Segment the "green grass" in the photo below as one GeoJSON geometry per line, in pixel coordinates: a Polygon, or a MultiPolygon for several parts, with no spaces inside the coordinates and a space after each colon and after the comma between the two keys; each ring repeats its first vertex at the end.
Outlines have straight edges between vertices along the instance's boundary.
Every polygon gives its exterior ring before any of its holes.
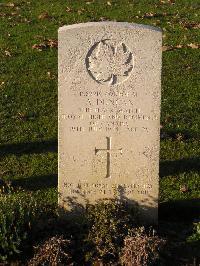
{"type": "MultiPolygon", "coordinates": [[[[45,198],[52,194],[56,196],[57,178],[57,48],[48,48],[41,51],[32,48],[33,45],[43,43],[44,39],[57,39],[57,31],[60,26],[70,24],[91,21],[108,20],[125,21],[152,25],[162,27],[164,36],[163,41],[164,46],[184,45],[182,48],[163,52],[162,85],[162,112],[161,116],[162,132],[160,160],[160,202],[166,202],[197,199],[200,195],[200,177],[199,173],[200,163],[199,128],[200,124],[199,61],[199,49],[192,49],[186,45],[200,42],[200,35],[198,29],[189,26],[198,23],[199,5],[197,0],[181,0],[171,1],[139,0],[114,0],[109,1],[111,5],[104,0],[85,1],[81,0],[66,1],[62,0],[25,0],[14,0],[0,2],[0,129],[0,179],[13,180],[14,185],[23,187],[27,191],[40,191],[45,198]],[[41,19],[37,17],[46,11],[50,17],[41,19]],[[188,185],[188,191],[184,193],[180,191],[180,186],[188,185]],[[156,14],[150,18],[146,13],[156,14]]],[[[52,201],[56,202],[56,197],[52,196],[52,201]]]]}

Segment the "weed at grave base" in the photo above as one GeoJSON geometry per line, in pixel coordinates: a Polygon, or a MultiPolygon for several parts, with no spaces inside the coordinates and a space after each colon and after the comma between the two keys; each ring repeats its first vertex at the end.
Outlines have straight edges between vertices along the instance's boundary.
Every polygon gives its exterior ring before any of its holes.
{"type": "MultiPolygon", "coordinates": [[[[28,263],[28,265],[59,265],[59,263],[63,263],[67,265],[93,265],[98,262],[102,262],[105,265],[109,264],[114,265],[119,262],[121,250],[123,255],[124,250],[128,247],[124,247],[124,240],[130,232],[134,231],[137,226],[137,209],[129,206],[125,201],[121,201],[117,199],[109,200],[100,200],[94,205],[88,205],[85,211],[83,219],[79,219],[78,223],[67,223],[56,215],[56,206],[50,206],[26,193],[22,190],[13,191],[11,187],[1,192],[0,199],[0,230],[0,261],[5,262],[20,256],[25,262],[31,255],[32,249],[32,245],[36,246],[34,253],[28,263]]],[[[151,257],[152,248],[148,257],[151,257]]],[[[133,261],[133,256],[128,259],[133,261]]],[[[137,252],[134,256],[138,257],[137,252]]],[[[143,241],[141,237],[141,243],[145,242],[143,241]]]]}
{"type": "MultiPolygon", "coordinates": [[[[34,256],[30,261],[30,265],[41,265],[38,263],[42,263],[45,265],[55,260],[60,261],[67,265],[135,265],[126,263],[136,261],[143,262],[140,253],[145,254],[146,258],[145,263],[154,261],[159,258],[158,248],[162,248],[164,241],[157,236],[149,234],[147,234],[143,227],[138,228],[137,215],[137,208],[132,206],[127,205],[127,202],[116,199],[110,200],[100,200],[94,205],[90,205],[88,204],[81,219],[66,222],[61,217],[56,220],[53,237],[49,235],[45,241],[40,241],[37,245],[34,256]],[[129,253],[127,245],[129,238],[135,245],[135,250],[131,253],[129,253]]],[[[46,231],[45,224],[43,230],[46,231]]],[[[138,266],[143,264],[134,264],[138,266]]],[[[133,245],[131,247],[133,250],[133,245]]]]}
{"type": "Polygon", "coordinates": [[[120,258],[121,264],[125,266],[129,266],[133,265],[135,266],[139,266],[144,265],[142,266],[152,265],[158,262],[159,258],[159,251],[163,249],[164,245],[166,242],[165,240],[160,238],[152,233],[148,233],[146,232],[144,227],[140,227],[130,231],[128,236],[124,239],[124,245],[120,258]]]}
{"type": "Polygon", "coordinates": [[[91,251],[87,252],[85,256],[86,262],[102,261],[110,263],[118,261],[118,255],[123,245],[123,239],[128,233],[130,229],[136,226],[137,222],[137,210],[134,206],[129,206],[125,201],[121,201],[117,199],[112,199],[110,200],[100,200],[94,205],[88,205],[86,212],[86,217],[89,224],[89,230],[87,240],[93,247],[91,251]]]}
{"type": "Polygon", "coordinates": [[[33,258],[29,261],[28,266],[51,265],[73,265],[72,262],[70,252],[70,244],[71,244],[70,240],[67,240],[62,237],[64,236],[56,236],[47,240],[41,245],[35,248],[35,254],[33,258]]]}
{"type": "Polygon", "coordinates": [[[76,217],[70,220],[67,220],[62,216],[54,220],[54,224],[52,229],[49,231],[44,220],[42,230],[35,233],[41,237],[43,231],[48,232],[48,234],[45,233],[44,240],[37,238],[35,243],[37,247],[34,256],[29,263],[37,263],[33,265],[40,265],[40,262],[47,264],[54,260],[59,260],[65,263],[75,263],[75,265],[92,265],[97,262],[102,261],[102,263],[117,263],[124,239],[130,229],[136,226],[137,222],[137,210],[135,207],[127,205],[126,201],[121,201],[117,199],[111,200],[100,200],[94,205],[87,205],[81,219],[76,217]],[[63,255],[64,253],[68,256],[63,255]]]}

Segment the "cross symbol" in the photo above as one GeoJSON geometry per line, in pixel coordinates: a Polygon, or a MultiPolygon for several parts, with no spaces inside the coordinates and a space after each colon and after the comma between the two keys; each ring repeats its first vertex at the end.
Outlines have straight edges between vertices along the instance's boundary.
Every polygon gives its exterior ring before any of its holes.
{"type": "Polygon", "coordinates": [[[97,149],[95,146],[95,155],[99,152],[103,151],[107,152],[107,171],[106,178],[111,178],[111,152],[116,152],[120,151],[121,155],[122,153],[122,148],[118,149],[112,149],[111,146],[111,137],[106,137],[107,141],[107,149],[97,149]]]}

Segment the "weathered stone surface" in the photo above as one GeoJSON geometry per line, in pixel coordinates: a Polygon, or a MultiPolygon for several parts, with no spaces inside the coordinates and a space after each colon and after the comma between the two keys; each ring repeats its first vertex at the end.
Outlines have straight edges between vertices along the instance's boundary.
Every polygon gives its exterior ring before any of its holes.
{"type": "Polygon", "coordinates": [[[151,26],[114,22],[102,22],[98,23],[89,23],[66,26],[59,29],[59,194],[59,204],[67,208],[75,208],[85,204],[87,200],[91,203],[98,199],[113,197],[116,192],[122,197],[140,204],[141,216],[149,222],[155,222],[157,218],[159,155],[160,107],[161,69],[161,44],[162,34],[160,30],[151,26]]]}

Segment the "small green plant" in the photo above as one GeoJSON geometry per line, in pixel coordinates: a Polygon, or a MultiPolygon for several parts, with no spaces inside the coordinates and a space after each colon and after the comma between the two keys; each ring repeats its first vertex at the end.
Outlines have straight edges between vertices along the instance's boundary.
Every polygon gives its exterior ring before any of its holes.
{"type": "Polygon", "coordinates": [[[0,195],[0,261],[6,261],[20,253],[24,247],[27,240],[30,235],[33,225],[36,219],[43,215],[45,207],[44,202],[39,201],[29,193],[25,192],[21,190],[14,191],[10,185],[6,185],[1,188],[0,195]]]}
{"type": "Polygon", "coordinates": [[[123,247],[120,259],[122,265],[127,266],[146,266],[153,265],[159,257],[159,250],[164,246],[165,242],[166,241],[162,239],[157,236],[154,235],[154,233],[148,233],[146,232],[144,227],[140,227],[130,231],[128,236],[124,239],[124,247],[123,247]]]}
{"type": "Polygon", "coordinates": [[[102,260],[106,262],[115,261],[118,259],[118,255],[123,244],[123,239],[127,234],[130,228],[136,224],[136,220],[137,212],[135,208],[129,206],[125,201],[121,201],[117,199],[111,200],[104,200],[98,201],[96,205],[89,205],[86,212],[88,221],[90,226],[88,237],[88,241],[93,244],[93,252],[86,254],[86,260],[102,260]]]}
{"type": "Polygon", "coordinates": [[[189,241],[187,242],[193,242],[200,241],[200,221],[199,221],[195,223],[194,224],[193,234],[190,236],[189,236],[187,240],[189,241]]]}

